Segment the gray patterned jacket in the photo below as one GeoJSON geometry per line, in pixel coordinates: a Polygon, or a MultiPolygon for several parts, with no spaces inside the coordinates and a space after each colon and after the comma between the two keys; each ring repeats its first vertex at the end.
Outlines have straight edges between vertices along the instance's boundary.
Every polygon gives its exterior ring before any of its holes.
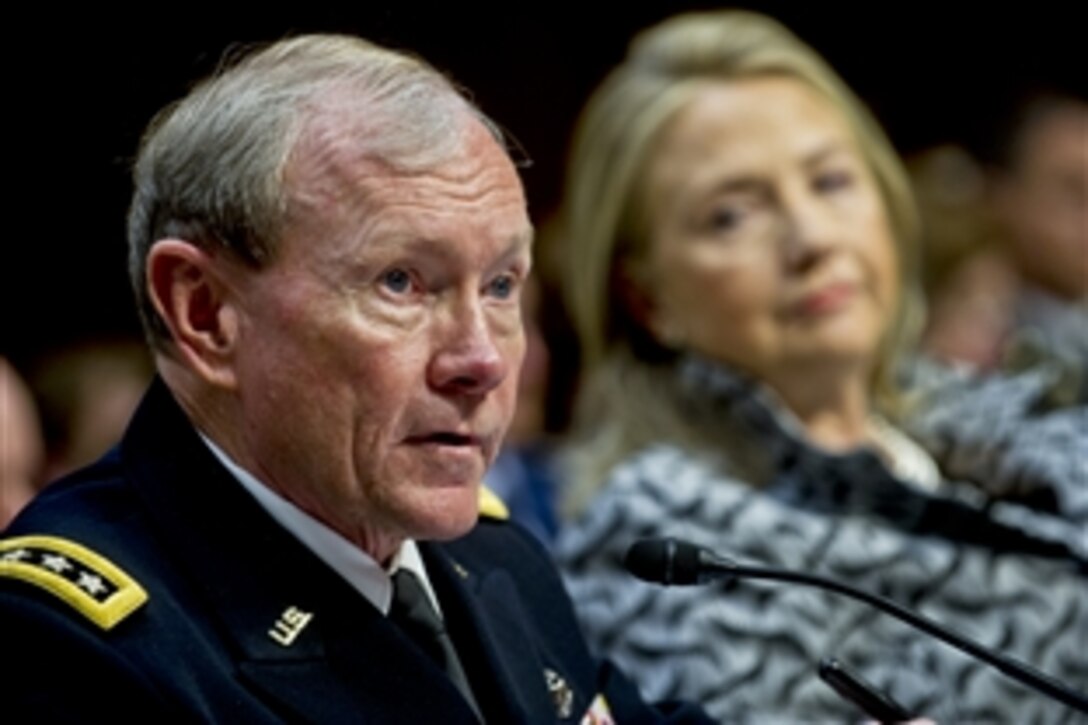
{"type": "Polygon", "coordinates": [[[675,535],[742,561],[820,573],[888,597],[983,644],[1028,663],[1082,692],[1088,690],[1088,561],[1088,412],[1084,408],[1039,412],[1047,385],[1045,373],[986,381],[948,375],[927,383],[935,393],[908,429],[935,459],[946,479],[935,494],[896,478],[876,455],[864,450],[833,456],[804,443],[791,416],[763,391],[720,369],[696,361],[683,367],[681,383],[692,406],[742,425],[774,471],[761,489],[739,480],[728,458],[715,450],[695,453],[667,444],[647,447],[618,464],[586,514],[562,532],[556,553],[590,640],[638,682],[647,697],[696,699],[724,723],[859,722],[861,715],[815,677],[818,659],[831,655],[853,667],[914,711],[942,722],[1076,723],[1078,714],[1014,682],[994,669],[865,605],[819,589],[751,582],[665,589],[638,581],[622,570],[621,559],[634,539],[675,535]]]}

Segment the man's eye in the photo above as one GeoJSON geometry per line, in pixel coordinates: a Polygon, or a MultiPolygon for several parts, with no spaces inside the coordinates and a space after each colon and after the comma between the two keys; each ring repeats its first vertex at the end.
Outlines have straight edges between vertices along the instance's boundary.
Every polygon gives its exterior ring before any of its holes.
{"type": "Polygon", "coordinates": [[[402,294],[410,291],[412,283],[411,275],[403,269],[396,268],[386,271],[382,276],[381,283],[384,287],[393,292],[398,294],[402,294]]]}
{"type": "Polygon", "coordinates": [[[488,291],[490,295],[500,299],[509,299],[513,294],[515,289],[516,283],[514,276],[508,274],[499,276],[490,282],[488,286],[488,291]]]}

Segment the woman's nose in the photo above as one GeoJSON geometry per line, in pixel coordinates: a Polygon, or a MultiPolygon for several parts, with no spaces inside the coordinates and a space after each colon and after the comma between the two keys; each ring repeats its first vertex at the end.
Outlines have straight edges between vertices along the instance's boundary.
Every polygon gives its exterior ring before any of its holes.
{"type": "Polygon", "coordinates": [[[791,203],[787,215],[787,225],[784,243],[784,257],[788,268],[794,271],[804,271],[814,266],[838,244],[837,236],[839,232],[828,211],[817,199],[801,199],[791,203]]]}

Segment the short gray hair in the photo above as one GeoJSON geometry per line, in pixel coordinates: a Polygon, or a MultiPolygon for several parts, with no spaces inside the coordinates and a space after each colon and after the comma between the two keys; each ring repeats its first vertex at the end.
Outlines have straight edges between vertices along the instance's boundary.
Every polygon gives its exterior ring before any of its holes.
{"type": "Polygon", "coordinates": [[[147,256],[157,240],[176,237],[202,247],[222,250],[257,270],[274,260],[290,202],[284,172],[300,140],[316,119],[343,114],[361,132],[356,140],[367,158],[400,171],[416,171],[434,166],[459,147],[467,119],[478,118],[501,143],[503,134],[445,76],[420,59],[347,35],[306,35],[284,40],[247,54],[195,87],[187,96],[158,113],[145,132],[133,171],[134,191],[128,218],[129,272],[144,329],[153,347],[162,347],[170,334],[151,303],[145,279],[147,256]]]}

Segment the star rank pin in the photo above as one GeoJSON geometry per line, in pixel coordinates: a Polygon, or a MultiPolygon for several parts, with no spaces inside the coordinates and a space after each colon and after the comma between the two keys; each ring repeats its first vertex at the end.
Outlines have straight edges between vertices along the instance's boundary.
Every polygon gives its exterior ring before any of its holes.
{"type": "Polygon", "coordinates": [[[556,709],[557,716],[561,719],[567,719],[571,716],[573,707],[573,693],[566,680],[555,671],[549,668],[544,668],[544,676],[547,687],[556,709]]]}
{"type": "Polygon", "coordinates": [[[147,592],[122,570],[101,556],[81,545],[65,539],[49,536],[25,536],[0,541],[0,577],[19,579],[44,589],[64,601],[103,629],[108,631],[148,600],[147,592]]]}

